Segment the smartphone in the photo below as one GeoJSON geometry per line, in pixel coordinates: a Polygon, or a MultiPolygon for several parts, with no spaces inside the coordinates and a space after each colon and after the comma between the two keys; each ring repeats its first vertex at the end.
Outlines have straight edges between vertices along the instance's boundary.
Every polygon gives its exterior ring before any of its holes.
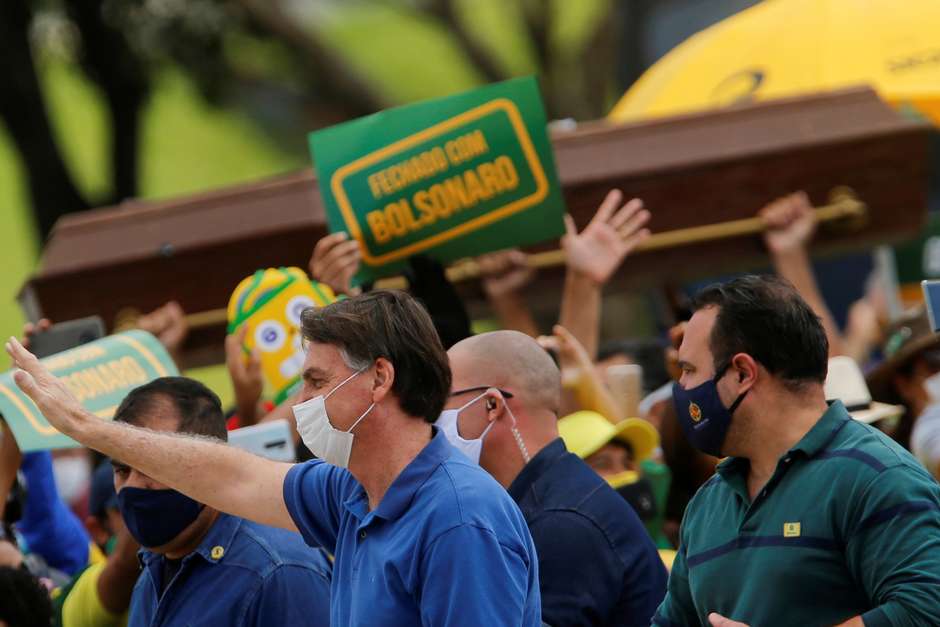
{"type": "Polygon", "coordinates": [[[87,343],[100,339],[105,336],[105,328],[102,319],[98,316],[91,316],[55,324],[45,331],[37,333],[29,338],[29,350],[39,358],[44,358],[87,343]]]}
{"type": "Polygon", "coordinates": [[[288,421],[281,419],[233,430],[228,433],[228,441],[231,445],[272,460],[292,463],[296,461],[296,450],[288,421]]]}
{"type": "Polygon", "coordinates": [[[921,285],[924,296],[927,313],[932,331],[937,332],[940,321],[940,280],[922,280],[921,285]]]}

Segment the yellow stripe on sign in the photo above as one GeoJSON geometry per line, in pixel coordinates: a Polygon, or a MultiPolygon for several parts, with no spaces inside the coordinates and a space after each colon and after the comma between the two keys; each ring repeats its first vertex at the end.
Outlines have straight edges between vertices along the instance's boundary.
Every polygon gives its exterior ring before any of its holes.
{"type": "Polygon", "coordinates": [[[60,432],[49,424],[44,424],[38,420],[34,412],[12,391],[4,385],[0,385],[0,393],[6,396],[27,419],[35,430],[42,435],[54,435],[60,432]]]}
{"type": "Polygon", "coordinates": [[[344,221],[353,239],[359,241],[363,261],[369,265],[378,266],[407,257],[465,234],[482,228],[494,222],[507,218],[544,200],[548,195],[550,187],[539,157],[516,105],[507,98],[496,98],[366,155],[336,170],[331,177],[331,189],[344,221]],[[536,190],[528,196],[518,199],[499,208],[429,237],[390,252],[373,256],[367,246],[357,218],[346,193],[343,183],[346,178],[380,161],[496,111],[502,111],[507,115],[536,184],[536,190]]]}
{"type": "Polygon", "coordinates": [[[152,352],[138,340],[125,334],[121,334],[113,336],[114,339],[122,342],[130,346],[140,353],[140,354],[156,371],[160,377],[170,376],[168,372],[152,352]]]}

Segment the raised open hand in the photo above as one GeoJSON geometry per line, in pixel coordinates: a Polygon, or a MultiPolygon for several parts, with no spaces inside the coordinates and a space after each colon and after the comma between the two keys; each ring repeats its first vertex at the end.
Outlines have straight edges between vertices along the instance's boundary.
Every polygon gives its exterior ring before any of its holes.
{"type": "Polygon", "coordinates": [[[642,200],[633,199],[621,206],[623,193],[615,189],[608,193],[592,220],[582,232],[578,233],[571,215],[565,215],[566,234],[560,242],[565,251],[568,268],[589,278],[597,284],[605,284],[632,250],[649,237],[650,231],[645,227],[651,216],[650,212],[644,209],[642,200]]]}

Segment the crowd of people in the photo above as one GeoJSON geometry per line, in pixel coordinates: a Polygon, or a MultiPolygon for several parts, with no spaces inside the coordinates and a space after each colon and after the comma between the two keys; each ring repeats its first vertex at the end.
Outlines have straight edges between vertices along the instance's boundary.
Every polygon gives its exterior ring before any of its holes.
{"type": "MultiPolygon", "coordinates": [[[[359,245],[340,232],[315,244],[309,274],[345,298],[300,316],[306,350],[300,391],[277,407],[265,399],[259,356],[243,351],[244,329],[236,330],[224,343],[235,406],[226,409],[212,390],[188,377],[161,377],[130,392],[108,422],[89,414],[29,350],[29,338],[49,326],[44,320],[5,346],[18,370],[13,378],[53,426],[85,448],[22,454],[4,422],[0,456],[0,626],[301,625],[940,625],[940,335],[931,330],[921,309],[889,322],[877,276],[840,330],[816,285],[809,253],[816,215],[805,194],[792,194],[760,210],[775,275],[748,275],[702,289],[687,305],[688,320],[664,322],[656,336],[601,339],[602,290],[649,232],[650,211],[614,189],[582,232],[566,218],[566,276],[556,324],[543,336],[524,292],[534,273],[520,250],[481,256],[482,286],[501,330],[473,334],[470,316],[440,265],[422,256],[409,261],[407,293],[351,285],[359,266],[359,245]],[[281,419],[289,421],[298,447],[297,463],[274,462],[225,444],[230,430],[281,419]]],[[[178,358],[186,337],[185,315],[171,303],[137,321],[178,358]]]]}

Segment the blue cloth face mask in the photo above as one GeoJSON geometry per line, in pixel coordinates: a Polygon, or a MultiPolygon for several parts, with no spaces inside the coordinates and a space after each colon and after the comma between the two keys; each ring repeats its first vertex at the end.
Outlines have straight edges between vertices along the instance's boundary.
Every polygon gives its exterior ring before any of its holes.
{"type": "Polygon", "coordinates": [[[128,530],[135,539],[144,547],[150,548],[163,546],[172,540],[195,521],[204,506],[196,501],[181,493],[171,489],[155,490],[131,487],[124,487],[117,494],[118,505],[128,530]]]}
{"type": "Polygon", "coordinates": [[[674,383],[672,393],[675,407],[679,421],[688,440],[693,447],[712,456],[721,457],[721,449],[730,427],[733,414],[746,395],[747,391],[740,394],[728,409],[723,405],[718,392],[717,383],[728,370],[730,364],[718,370],[713,378],[691,389],[683,389],[678,382],[674,383]]]}

